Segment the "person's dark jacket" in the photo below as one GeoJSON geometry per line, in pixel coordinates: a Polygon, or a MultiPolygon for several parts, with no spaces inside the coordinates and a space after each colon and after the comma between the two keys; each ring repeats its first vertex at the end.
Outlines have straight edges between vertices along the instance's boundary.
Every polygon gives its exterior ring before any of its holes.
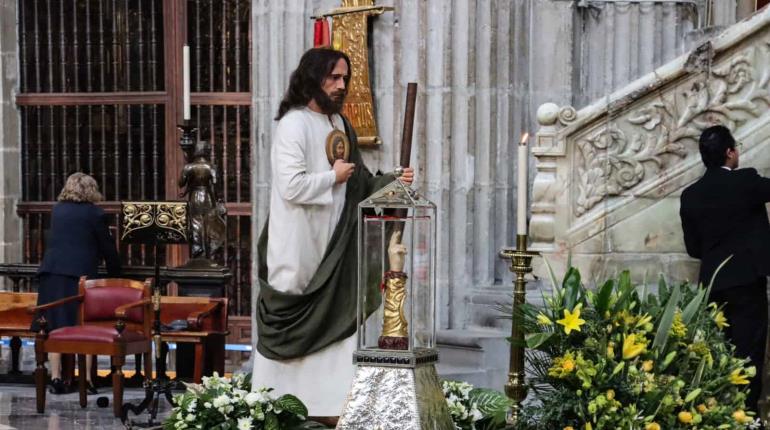
{"type": "Polygon", "coordinates": [[[720,263],[732,255],[731,259],[720,271],[714,281],[713,291],[754,282],[759,278],[770,275],[770,224],[765,203],[770,201],[770,178],[761,177],[754,168],[731,170],[720,168],[709,168],[702,178],[684,190],[681,196],[681,207],[680,212],[686,248],[689,255],[701,260],[699,281],[707,286],[720,263]]]}
{"type": "Polygon", "coordinates": [[[90,203],[65,202],[58,202],[52,210],[50,230],[44,256],[37,273],[48,273],[78,277],[85,275],[91,278],[96,276],[99,263],[104,258],[109,276],[117,276],[121,270],[121,265],[115,243],[109,231],[105,213],[102,209],[90,203]]]}

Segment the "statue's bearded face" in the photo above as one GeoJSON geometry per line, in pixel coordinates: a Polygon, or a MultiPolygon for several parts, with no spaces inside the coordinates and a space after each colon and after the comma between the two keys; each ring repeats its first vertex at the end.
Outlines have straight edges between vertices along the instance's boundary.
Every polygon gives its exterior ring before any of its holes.
{"type": "Polygon", "coordinates": [[[323,112],[327,114],[333,114],[341,112],[345,97],[347,93],[347,83],[349,72],[347,62],[341,57],[336,63],[330,74],[325,78],[321,84],[321,91],[314,97],[316,102],[323,112]]]}

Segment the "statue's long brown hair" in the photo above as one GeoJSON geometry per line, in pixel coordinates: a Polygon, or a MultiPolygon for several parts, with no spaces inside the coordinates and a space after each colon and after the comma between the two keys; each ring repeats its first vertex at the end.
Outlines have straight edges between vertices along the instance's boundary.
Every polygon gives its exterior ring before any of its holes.
{"type": "Polygon", "coordinates": [[[327,48],[313,48],[304,53],[297,68],[291,75],[288,89],[280,104],[275,120],[280,120],[287,112],[293,108],[306,106],[310,101],[322,92],[322,84],[327,76],[331,73],[339,59],[344,59],[347,63],[349,72],[345,82],[347,89],[352,71],[349,57],[343,52],[327,48]]]}

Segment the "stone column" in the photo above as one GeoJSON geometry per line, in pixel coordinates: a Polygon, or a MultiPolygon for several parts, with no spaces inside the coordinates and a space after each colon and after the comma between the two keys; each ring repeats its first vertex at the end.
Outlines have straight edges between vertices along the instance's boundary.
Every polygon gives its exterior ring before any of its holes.
{"type": "Polygon", "coordinates": [[[575,61],[574,55],[576,43],[573,28],[575,17],[575,7],[573,2],[546,0],[531,0],[531,33],[534,37],[529,40],[529,48],[531,57],[530,66],[531,85],[530,92],[530,107],[531,113],[537,111],[538,107],[547,102],[552,102],[560,105],[571,104],[573,93],[573,65],[575,61]]]}
{"type": "Polygon", "coordinates": [[[736,0],[736,21],[747,17],[754,13],[755,11],[756,0],[736,0]]]}
{"type": "Polygon", "coordinates": [[[21,221],[16,214],[16,205],[21,197],[21,185],[20,138],[19,114],[14,101],[19,82],[17,52],[18,43],[17,34],[17,0],[0,0],[0,166],[2,166],[2,178],[0,182],[0,216],[4,220],[0,232],[0,262],[21,262],[21,221]]]}
{"type": "MultiPolygon", "coordinates": [[[[712,22],[714,26],[727,26],[736,22],[737,20],[738,9],[741,8],[741,0],[713,0],[712,11],[712,15],[713,17],[712,22]]],[[[753,12],[753,4],[755,0],[752,0],[750,5],[752,9],[749,13],[753,12]]]]}

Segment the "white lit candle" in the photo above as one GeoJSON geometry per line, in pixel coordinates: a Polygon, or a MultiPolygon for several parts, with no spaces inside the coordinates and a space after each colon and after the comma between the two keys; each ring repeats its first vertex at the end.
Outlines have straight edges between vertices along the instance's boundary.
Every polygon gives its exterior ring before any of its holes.
{"type": "Polygon", "coordinates": [[[527,200],[528,178],[527,170],[528,166],[528,148],[527,141],[529,136],[528,133],[524,133],[518,146],[518,165],[517,204],[517,235],[523,235],[527,234],[527,200]]]}
{"type": "Polygon", "coordinates": [[[183,49],[183,120],[190,120],[190,61],[189,46],[184,44],[183,49]]]}

